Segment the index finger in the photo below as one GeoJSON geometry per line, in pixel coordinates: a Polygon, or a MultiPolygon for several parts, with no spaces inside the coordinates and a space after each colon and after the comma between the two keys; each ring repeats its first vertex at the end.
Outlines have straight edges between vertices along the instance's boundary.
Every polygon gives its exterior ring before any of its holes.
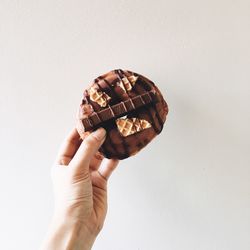
{"type": "Polygon", "coordinates": [[[59,150],[58,154],[56,158],[56,164],[63,165],[68,165],[74,156],[80,146],[82,141],[79,134],[76,129],[75,127],[74,129],[72,129],[68,135],[64,140],[59,150]]]}

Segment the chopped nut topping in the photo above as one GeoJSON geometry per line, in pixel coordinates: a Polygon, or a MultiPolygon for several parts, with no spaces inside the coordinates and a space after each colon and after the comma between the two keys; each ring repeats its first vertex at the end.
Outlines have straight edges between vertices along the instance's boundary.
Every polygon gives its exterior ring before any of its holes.
{"type": "Polygon", "coordinates": [[[99,104],[102,107],[106,107],[108,103],[111,98],[110,96],[109,96],[105,93],[99,90],[97,90],[93,85],[89,90],[88,92],[90,96],[90,99],[95,102],[99,104]]]}
{"type": "Polygon", "coordinates": [[[129,118],[124,117],[116,119],[116,123],[119,131],[121,134],[121,135],[125,137],[141,131],[143,130],[151,127],[151,124],[147,121],[143,119],[135,118],[129,118]]]}

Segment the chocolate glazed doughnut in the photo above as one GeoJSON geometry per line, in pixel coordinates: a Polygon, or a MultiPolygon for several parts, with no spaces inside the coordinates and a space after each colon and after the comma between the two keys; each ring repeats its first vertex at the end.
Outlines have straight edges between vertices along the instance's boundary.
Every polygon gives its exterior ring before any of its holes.
{"type": "Polygon", "coordinates": [[[91,131],[103,126],[107,132],[106,138],[102,146],[99,151],[104,157],[109,158],[124,159],[134,155],[147,145],[154,137],[161,133],[168,113],[168,106],[161,93],[154,83],[142,75],[126,70],[117,69],[109,72],[101,76],[97,77],[87,90],[84,91],[82,102],[79,109],[76,127],[82,139],[91,131]]]}

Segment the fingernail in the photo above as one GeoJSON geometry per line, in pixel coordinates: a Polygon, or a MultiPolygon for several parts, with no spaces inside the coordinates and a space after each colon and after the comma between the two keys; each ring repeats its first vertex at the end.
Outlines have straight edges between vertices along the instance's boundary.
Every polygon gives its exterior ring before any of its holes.
{"type": "Polygon", "coordinates": [[[105,138],[106,132],[107,131],[103,128],[100,128],[98,129],[91,134],[98,140],[101,141],[105,138]]]}

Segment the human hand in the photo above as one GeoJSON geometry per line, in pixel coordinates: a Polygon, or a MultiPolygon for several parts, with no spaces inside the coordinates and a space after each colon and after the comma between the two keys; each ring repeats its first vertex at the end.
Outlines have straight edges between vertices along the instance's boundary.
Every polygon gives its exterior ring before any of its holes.
{"type": "Polygon", "coordinates": [[[72,244],[70,249],[90,249],[96,237],[103,225],[107,210],[107,181],[113,171],[118,164],[118,160],[110,159],[103,159],[98,150],[105,139],[105,130],[101,128],[90,134],[82,141],[78,133],[75,128],[65,140],[60,150],[55,163],[52,168],[52,178],[54,186],[55,202],[55,208],[51,231],[53,236],[49,236],[50,239],[46,249],[64,249],[65,243],[72,244]],[[62,245],[59,246],[58,241],[64,238],[62,245]],[[53,245],[53,247],[47,247],[53,245]]]}

